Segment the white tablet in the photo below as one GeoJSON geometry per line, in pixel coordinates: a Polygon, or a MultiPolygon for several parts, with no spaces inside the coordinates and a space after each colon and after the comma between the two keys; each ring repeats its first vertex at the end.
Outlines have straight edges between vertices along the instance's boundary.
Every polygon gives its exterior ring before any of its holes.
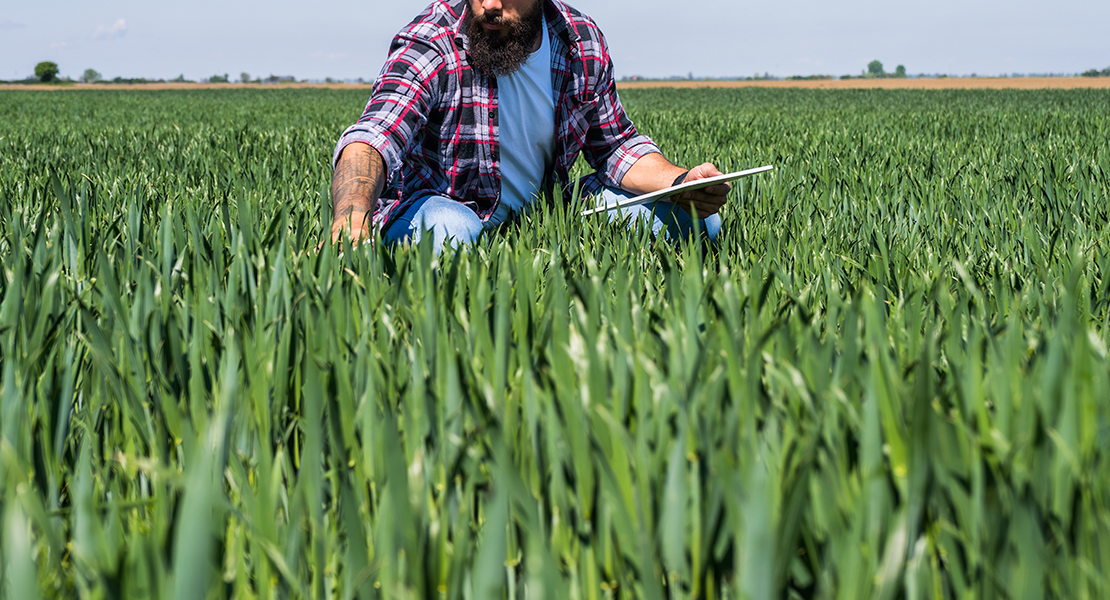
{"type": "Polygon", "coordinates": [[[584,211],[581,216],[587,216],[623,207],[639,205],[649,203],[691,190],[702,189],[716,184],[728,182],[752,175],[769,171],[773,169],[773,165],[768,165],[751,169],[683,183],[616,203],[584,211]]]}

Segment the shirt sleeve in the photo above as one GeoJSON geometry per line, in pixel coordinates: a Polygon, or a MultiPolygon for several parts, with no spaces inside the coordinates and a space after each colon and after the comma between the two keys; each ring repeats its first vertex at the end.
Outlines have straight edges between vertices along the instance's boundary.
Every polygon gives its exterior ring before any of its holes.
{"type": "Polygon", "coordinates": [[[619,188],[624,176],[634,163],[647,154],[660,153],[659,149],[649,137],[639,134],[624,110],[617,93],[612,63],[609,56],[607,43],[601,38],[601,50],[595,90],[593,119],[587,132],[583,153],[587,161],[602,177],[606,186],[619,188]]]}
{"type": "Polygon", "coordinates": [[[431,27],[426,24],[419,24],[395,36],[391,47],[390,54],[374,86],[368,103],[359,121],[344,131],[337,144],[333,156],[333,169],[344,147],[353,142],[363,142],[378,150],[386,163],[387,185],[395,182],[403,161],[417,140],[417,135],[427,121],[433,103],[443,83],[445,60],[442,53],[432,45],[438,37],[449,34],[444,30],[423,31],[431,27]]]}

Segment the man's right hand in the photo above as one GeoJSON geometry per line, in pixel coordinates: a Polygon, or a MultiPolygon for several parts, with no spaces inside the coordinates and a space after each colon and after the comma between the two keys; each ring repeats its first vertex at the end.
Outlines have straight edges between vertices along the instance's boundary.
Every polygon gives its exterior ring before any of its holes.
{"type": "Polygon", "coordinates": [[[371,221],[371,214],[367,211],[357,210],[344,217],[340,217],[333,221],[331,236],[333,244],[339,245],[344,236],[351,240],[353,245],[373,238],[373,227],[371,221]]]}
{"type": "Polygon", "coordinates": [[[343,235],[348,235],[352,242],[357,243],[373,237],[372,208],[382,192],[385,184],[385,163],[380,153],[374,148],[364,143],[351,143],[344,147],[336,164],[331,187],[331,194],[333,209],[332,241],[337,244],[343,235]]]}

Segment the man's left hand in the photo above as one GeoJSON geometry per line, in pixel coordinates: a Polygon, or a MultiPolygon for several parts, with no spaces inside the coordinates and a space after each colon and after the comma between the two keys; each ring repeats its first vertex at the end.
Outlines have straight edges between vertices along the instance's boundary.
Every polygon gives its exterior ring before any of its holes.
{"type": "MultiPolygon", "coordinates": [[[[687,191],[671,198],[672,201],[680,206],[689,213],[693,210],[693,214],[702,219],[717,213],[726,202],[731,187],[727,182],[696,190],[687,191]]],[[[716,176],[723,175],[712,163],[704,163],[690,170],[682,183],[691,182],[716,176]]]]}

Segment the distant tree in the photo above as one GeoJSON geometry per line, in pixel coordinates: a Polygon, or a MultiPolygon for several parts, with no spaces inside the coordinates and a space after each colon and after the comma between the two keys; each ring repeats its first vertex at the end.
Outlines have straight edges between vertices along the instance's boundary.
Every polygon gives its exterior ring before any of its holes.
{"type": "Polygon", "coordinates": [[[85,70],[81,77],[81,81],[85,83],[93,83],[102,79],[102,75],[97,71],[91,68],[85,70]]]}
{"type": "Polygon", "coordinates": [[[229,77],[228,73],[221,76],[219,75],[214,75],[208,79],[209,83],[229,83],[229,77]]]}
{"type": "Polygon", "coordinates": [[[906,78],[907,75],[905,67],[902,65],[898,65],[895,72],[894,76],[898,78],[906,78]]]}
{"type": "Polygon", "coordinates": [[[1097,77],[1101,75],[1099,71],[1095,69],[1091,69],[1080,74],[1084,77],[1097,77]]]}
{"type": "Polygon", "coordinates": [[[56,63],[49,61],[44,61],[37,64],[35,68],[35,75],[41,82],[49,82],[54,80],[57,76],[59,72],[59,68],[56,63]]]}
{"type": "Polygon", "coordinates": [[[1107,67],[1101,71],[1101,76],[1108,77],[1110,77],[1110,67],[1107,67]]]}
{"type": "Polygon", "coordinates": [[[249,83],[251,79],[250,78],[250,74],[246,72],[242,72],[240,75],[240,82],[243,83],[249,83]]]}
{"type": "Polygon", "coordinates": [[[182,83],[186,82],[187,81],[183,74],[181,74],[176,78],[172,79],[171,82],[182,83]]]}
{"type": "Polygon", "coordinates": [[[878,77],[882,77],[885,73],[882,63],[878,60],[872,60],[868,65],[868,73],[874,76],[878,77]]]}

